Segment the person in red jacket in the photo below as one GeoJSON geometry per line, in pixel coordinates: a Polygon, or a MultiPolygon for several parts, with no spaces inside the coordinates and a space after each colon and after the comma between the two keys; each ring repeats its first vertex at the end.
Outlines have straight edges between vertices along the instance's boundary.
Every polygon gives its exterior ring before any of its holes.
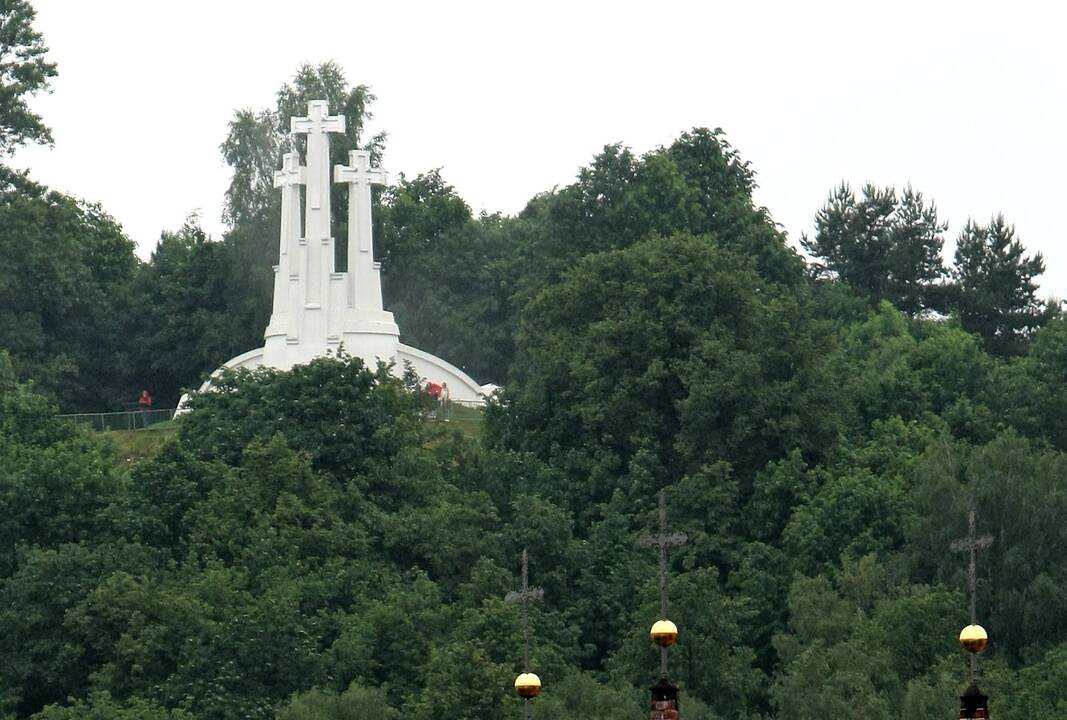
{"type": "Polygon", "coordinates": [[[428,417],[435,420],[437,417],[437,411],[442,390],[441,385],[429,380],[426,385],[426,392],[433,400],[433,409],[429,411],[428,417]]]}
{"type": "Polygon", "coordinates": [[[147,427],[149,419],[148,413],[151,409],[152,403],[152,399],[147,389],[143,389],[139,397],[138,402],[139,409],[140,409],[144,427],[147,427]]]}

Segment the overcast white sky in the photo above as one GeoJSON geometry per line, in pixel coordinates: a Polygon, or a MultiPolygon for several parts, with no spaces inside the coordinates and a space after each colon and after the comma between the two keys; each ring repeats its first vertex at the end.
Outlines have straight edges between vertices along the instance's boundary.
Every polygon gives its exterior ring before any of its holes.
{"type": "Polygon", "coordinates": [[[389,132],[384,167],[411,175],[437,167],[475,210],[518,212],[532,194],[570,181],[604,144],[622,141],[642,153],[694,126],[722,127],[758,173],[758,198],[794,240],[807,229],[831,187],[842,180],[913,186],[936,200],[953,238],[968,216],[984,221],[1000,210],[1015,224],[1026,246],[1046,256],[1045,293],[1067,296],[1067,249],[1062,241],[1067,152],[1067,44],[1063,37],[1067,12],[1045,2],[671,2],[329,2],[222,0],[34,0],[40,28],[60,69],[53,93],[33,103],[55,132],[55,148],[22,150],[14,160],[44,183],[100,203],[120,221],[146,257],[163,229],[177,228],[189,212],[199,210],[212,233],[221,233],[220,206],[229,176],[217,150],[235,108],[272,106],[275,92],[302,62],[338,61],[353,83],[368,84],[378,97],[370,129],[389,132]]]}

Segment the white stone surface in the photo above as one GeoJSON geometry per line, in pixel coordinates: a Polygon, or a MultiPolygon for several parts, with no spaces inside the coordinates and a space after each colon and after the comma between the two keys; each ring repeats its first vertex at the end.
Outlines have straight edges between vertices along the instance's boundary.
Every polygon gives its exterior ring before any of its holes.
{"type": "MultiPolygon", "coordinates": [[[[223,368],[252,368],[264,366],[285,370],[342,349],[373,367],[379,361],[392,362],[398,375],[408,363],[424,380],[448,384],[453,401],[484,401],[484,390],[463,371],[438,357],[401,343],[393,314],[383,309],[379,262],[374,261],[371,210],[371,186],[388,184],[385,171],[372,167],[369,152],[351,151],[348,166],[335,166],[332,179],[349,187],[348,268],[340,273],[334,266],[334,240],[331,234],[329,146],[331,133],[345,131],[345,117],[329,115],[326,101],[309,102],[307,118],[291,118],[291,133],[307,135],[306,165],[301,167],[297,153],[285,154],[282,169],[275,172],[274,185],[282,192],[279,263],[276,267],[272,315],[264,336],[264,346],[239,355],[225,363],[223,368]],[[307,187],[302,215],[301,186],[307,187]]],[[[209,379],[200,390],[211,387],[209,379]]]]}

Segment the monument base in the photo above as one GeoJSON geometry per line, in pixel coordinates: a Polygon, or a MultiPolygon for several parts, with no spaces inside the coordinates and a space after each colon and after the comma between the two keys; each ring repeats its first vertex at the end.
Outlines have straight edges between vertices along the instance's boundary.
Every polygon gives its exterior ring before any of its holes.
{"type": "MultiPolygon", "coordinates": [[[[440,384],[447,384],[452,401],[468,403],[484,403],[491,386],[482,387],[462,370],[442,359],[416,348],[397,342],[395,336],[368,334],[357,336],[346,336],[343,343],[329,344],[316,348],[317,352],[304,345],[285,345],[285,336],[280,336],[280,348],[272,347],[269,353],[266,346],[252,350],[237,356],[223,364],[220,370],[244,368],[249,370],[265,366],[287,371],[296,365],[304,364],[316,358],[336,353],[341,349],[355,357],[359,357],[371,368],[380,360],[394,363],[394,372],[398,377],[402,374],[406,365],[410,365],[421,379],[440,384]]],[[[199,392],[206,392],[212,386],[210,378],[199,387],[199,392]]]]}

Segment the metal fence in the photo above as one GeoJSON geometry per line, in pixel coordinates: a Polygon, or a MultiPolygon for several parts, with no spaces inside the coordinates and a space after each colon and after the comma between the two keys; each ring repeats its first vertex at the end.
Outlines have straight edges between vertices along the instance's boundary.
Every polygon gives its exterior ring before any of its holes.
{"type": "MultiPolygon", "coordinates": [[[[124,411],[101,413],[60,414],[57,418],[86,426],[98,431],[121,430],[143,430],[155,424],[173,419],[176,409],[158,409],[145,411],[133,409],[124,411]]],[[[480,400],[451,400],[447,407],[436,405],[423,414],[426,418],[432,420],[443,420],[477,418],[485,408],[485,402],[480,400]]]]}
{"type": "Polygon", "coordinates": [[[170,420],[174,417],[175,409],[158,409],[154,410],[133,410],[104,413],[92,413],[64,414],[56,417],[76,424],[88,426],[95,430],[101,431],[110,430],[141,430],[158,423],[170,420]]]}
{"type": "Polygon", "coordinates": [[[451,400],[446,404],[436,403],[422,414],[428,420],[444,420],[449,421],[453,419],[466,420],[480,418],[486,404],[483,400],[451,400]]]}

